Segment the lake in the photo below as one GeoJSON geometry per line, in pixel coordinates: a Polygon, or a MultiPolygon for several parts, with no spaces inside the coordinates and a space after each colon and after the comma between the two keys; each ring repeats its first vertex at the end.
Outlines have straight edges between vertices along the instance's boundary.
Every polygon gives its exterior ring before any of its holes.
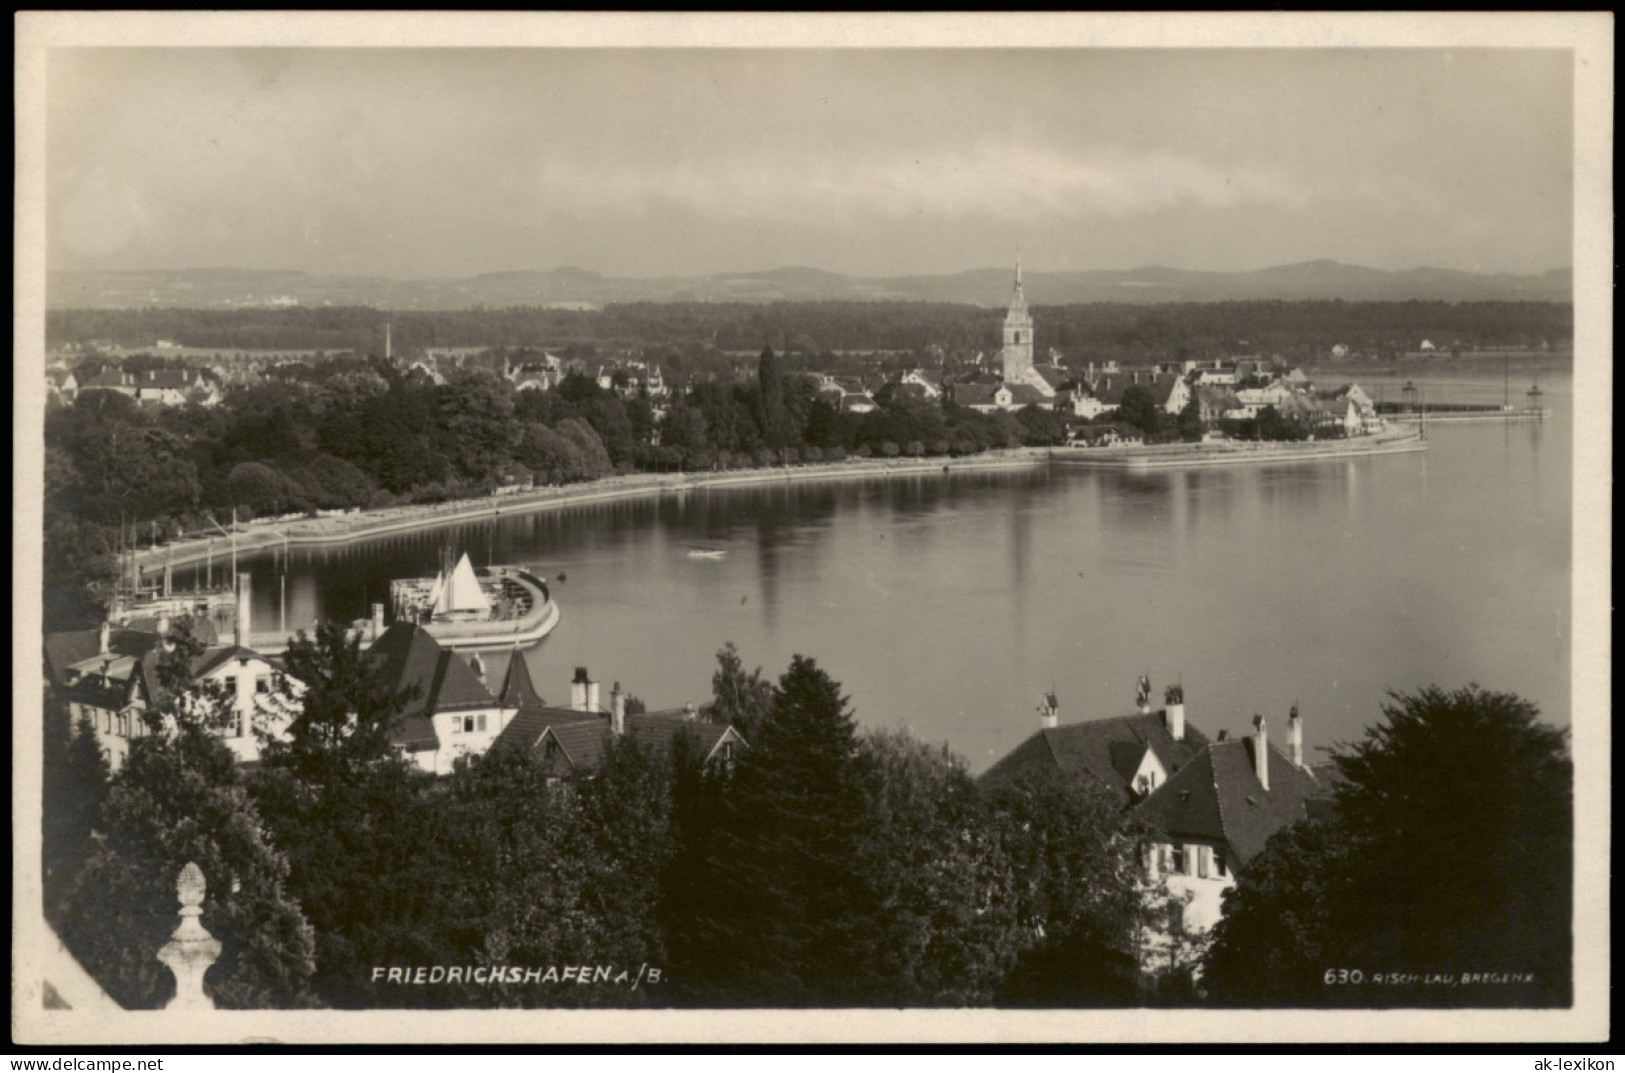
{"type": "MultiPolygon", "coordinates": [[[[717,648],[732,639],[748,662],[778,677],[795,653],[809,655],[842,684],[862,725],[907,727],[924,740],[947,743],[980,772],[1037,728],[1040,694],[1055,690],[1063,722],[1131,712],[1136,678],[1148,674],[1156,693],[1177,680],[1186,688],[1188,718],[1207,733],[1244,731],[1261,712],[1280,743],[1289,706],[1299,704],[1309,750],[1354,738],[1377,717],[1386,690],[1476,683],[1531,698],[1555,724],[1569,724],[1573,377],[1546,366],[1539,376],[1552,417],[1543,423],[1430,425],[1428,453],[1141,474],[1062,467],[805,482],[670,493],[428,530],[330,549],[294,549],[286,566],[287,624],[362,617],[395,577],[433,574],[445,544],[484,562],[531,564],[553,579],[563,618],[551,637],[524,654],[543,697],[563,703],[576,665],[660,708],[706,701],[717,648]],[[725,550],[721,558],[691,558],[691,549],[725,550]]],[[[1396,400],[1406,379],[1425,385],[1429,401],[1502,401],[1502,368],[1481,366],[1354,377],[1374,396],[1396,400]]],[[[256,630],[277,625],[284,565],[277,554],[245,561],[254,576],[256,630]]],[[[1530,379],[1522,368],[1510,391],[1519,406],[1530,379]]],[[[498,685],[507,654],[487,660],[498,685]]]]}

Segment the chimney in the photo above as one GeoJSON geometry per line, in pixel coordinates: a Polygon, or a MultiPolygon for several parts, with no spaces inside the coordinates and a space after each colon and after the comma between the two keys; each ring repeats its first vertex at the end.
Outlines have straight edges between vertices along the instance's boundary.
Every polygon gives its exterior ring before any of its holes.
{"type": "Polygon", "coordinates": [[[1141,714],[1149,713],[1151,686],[1148,676],[1143,675],[1137,680],[1136,699],[1137,711],[1141,714]]]}
{"type": "Polygon", "coordinates": [[[596,713],[601,710],[600,701],[599,682],[590,679],[585,683],[586,695],[586,711],[596,713]]]}
{"type": "Polygon", "coordinates": [[[1224,729],[1220,729],[1217,733],[1217,741],[1221,742],[1228,741],[1230,736],[1228,730],[1224,729]]]}
{"type": "Polygon", "coordinates": [[[1044,694],[1042,702],[1038,709],[1041,717],[1040,723],[1042,729],[1054,729],[1058,727],[1058,700],[1054,691],[1044,694]]]}
{"type": "Polygon", "coordinates": [[[1266,793],[1269,789],[1268,747],[1266,722],[1262,714],[1254,714],[1254,745],[1253,756],[1256,777],[1266,793]]]}
{"type": "Polygon", "coordinates": [[[616,680],[613,684],[610,696],[611,702],[611,727],[613,735],[620,736],[625,735],[625,695],[621,689],[620,683],[616,680]]]}
{"type": "Polygon", "coordinates": [[[104,656],[110,653],[111,622],[105,621],[100,625],[99,636],[99,654],[104,656]]]}
{"type": "Polygon", "coordinates": [[[588,711],[588,687],[589,681],[587,669],[583,667],[577,667],[571,685],[571,709],[577,711],[588,711]]]}
{"type": "Polygon", "coordinates": [[[249,646],[251,619],[251,575],[245,572],[237,574],[236,627],[236,643],[244,648],[249,646]]]}
{"type": "Polygon", "coordinates": [[[684,719],[691,722],[696,720],[697,716],[697,707],[691,702],[684,705],[683,712],[684,719]]]}
{"type": "Polygon", "coordinates": [[[1177,684],[1169,687],[1165,692],[1165,706],[1164,713],[1166,726],[1171,737],[1176,741],[1183,741],[1185,737],[1185,710],[1182,686],[1177,684]]]}
{"type": "Polygon", "coordinates": [[[384,603],[371,603],[371,639],[376,640],[384,630],[384,603]]]}
{"type": "Polygon", "coordinates": [[[1287,725],[1287,739],[1290,758],[1294,766],[1303,770],[1304,766],[1303,749],[1303,728],[1297,705],[1293,704],[1291,708],[1287,725]]]}

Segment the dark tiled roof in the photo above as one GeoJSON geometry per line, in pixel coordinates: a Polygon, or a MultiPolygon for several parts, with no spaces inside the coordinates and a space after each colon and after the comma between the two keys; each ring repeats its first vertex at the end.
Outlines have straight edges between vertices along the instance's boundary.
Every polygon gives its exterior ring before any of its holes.
{"type": "Polygon", "coordinates": [[[1307,802],[1326,793],[1312,775],[1292,765],[1289,759],[1274,746],[1267,746],[1270,789],[1265,791],[1254,770],[1255,737],[1249,736],[1211,744],[1135,809],[1137,816],[1169,833],[1225,841],[1242,864],[1261,851],[1269,838],[1284,826],[1308,818],[1307,802]]]}
{"type": "Polygon", "coordinates": [[[439,644],[426,630],[414,623],[398,622],[385,631],[369,650],[369,655],[383,665],[385,677],[392,689],[398,691],[418,686],[418,694],[405,708],[394,736],[396,741],[411,750],[433,749],[438,743],[431,717],[438,712],[499,707],[496,698],[467,664],[439,644]]]}
{"type": "Polygon", "coordinates": [[[596,719],[592,722],[580,721],[554,724],[548,728],[548,735],[558,743],[572,767],[580,771],[593,772],[599,768],[606,752],[611,734],[608,724],[596,719]]]}
{"type": "Polygon", "coordinates": [[[535,689],[526,661],[517,648],[514,649],[500,692],[502,707],[516,707],[520,708],[545,706],[545,702],[535,689]]]}
{"type": "Polygon", "coordinates": [[[960,382],[954,385],[952,390],[954,402],[958,405],[965,406],[983,405],[988,406],[995,405],[995,395],[1000,386],[997,382],[988,384],[960,382]]]}
{"type": "Polygon", "coordinates": [[[53,685],[63,685],[62,674],[69,667],[99,653],[99,630],[92,629],[45,634],[43,640],[44,672],[47,680],[53,685]]]}
{"type": "Polygon", "coordinates": [[[657,755],[669,754],[677,737],[681,734],[688,734],[696,744],[702,757],[709,757],[731,728],[727,725],[688,719],[686,714],[642,713],[626,717],[627,735],[638,745],[657,755]]]}
{"type": "Polygon", "coordinates": [[[550,726],[578,723],[600,722],[604,717],[596,713],[586,712],[535,705],[522,708],[509,721],[497,738],[494,744],[530,750],[534,749],[550,726]]]}
{"type": "Polygon", "coordinates": [[[1152,749],[1170,775],[1195,758],[1208,743],[1207,737],[1187,720],[1183,741],[1174,741],[1165,724],[1161,711],[1067,724],[1040,730],[999,761],[981,777],[986,785],[1016,780],[1032,771],[1048,768],[1084,775],[1106,788],[1126,807],[1132,800],[1130,781],[1146,748],[1152,749]],[[1131,751],[1136,764],[1126,771],[1122,770],[1131,751]]]}
{"type": "Polygon", "coordinates": [[[1005,385],[1012,395],[1012,405],[1042,405],[1050,401],[1044,394],[1035,387],[1029,384],[1022,383],[1005,385]]]}

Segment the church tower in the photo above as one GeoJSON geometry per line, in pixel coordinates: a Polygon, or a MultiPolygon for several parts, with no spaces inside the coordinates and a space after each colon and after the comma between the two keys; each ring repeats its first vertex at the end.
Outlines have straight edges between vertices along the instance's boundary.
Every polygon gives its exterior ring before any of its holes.
{"type": "Polygon", "coordinates": [[[1013,296],[1004,322],[1003,343],[1003,381],[1007,384],[1030,383],[1033,373],[1033,323],[1027,307],[1023,289],[1019,252],[1017,252],[1013,296]]]}

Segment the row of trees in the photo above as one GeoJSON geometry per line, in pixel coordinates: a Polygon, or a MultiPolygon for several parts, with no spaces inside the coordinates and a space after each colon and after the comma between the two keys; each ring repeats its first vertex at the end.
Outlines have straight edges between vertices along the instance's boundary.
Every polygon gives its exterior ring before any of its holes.
{"type": "Polygon", "coordinates": [[[45,431],[45,601],[47,630],[89,626],[103,613],[113,572],[109,553],[120,540],[149,540],[212,527],[234,507],[246,518],[484,495],[510,481],[562,484],[636,470],[718,469],[828,462],[852,456],[945,455],[1059,440],[1065,428],[1054,414],[986,415],[905,397],[865,415],[848,413],[819,396],[811,376],[784,372],[772,350],[763,351],[753,378],[702,381],[658,422],[651,399],[602,388],[594,378],[572,373],[552,391],[517,391],[508,380],[481,366],[452,369],[439,385],[420,370],[380,359],[329,359],[228,393],[222,405],[143,408],[118,393],[99,391],[48,412],[45,431]]]}
{"type": "MultiPolygon", "coordinates": [[[[447,779],[424,776],[390,751],[387,730],[409,698],[377,682],[364,655],[337,630],[324,628],[292,647],[287,668],[309,686],[287,741],[266,743],[264,766],[245,774],[210,731],[225,698],[165,707],[118,774],[110,777],[87,726],[71,733],[59,708],[47,722],[45,840],[48,911],[69,948],[126,1006],[160,1006],[174,986],[153,956],[174,926],[173,876],[194,859],[210,880],[203,921],[225,948],[206,986],[226,1006],[698,1005],[1112,1005],[1144,1001],[1138,968],[1146,929],[1176,929],[1172,901],[1144,881],[1139,850],[1146,836],[1084,779],[1048,774],[985,793],[956,755],[897,732],[862,732],[839,685],[810,658],[796,657],[776,682],[746,668],[732,645],[721,651],[706,718],[734,722],[752,743],[733,765],[703,766],[686,736],[661,755],[617,739],[595,779],[561,786],[544,760],[507,748],[462,761],[447,779]],[[593,986],[490,970],[608,965],[611,978],[593,986]],[[485,976],[406,985],[387,969],[437,965],[484,969],[485,976]]],[[[1527,701],[1472,688],[1393,697],[1380,724],[1340,753],[1335,818],[1284,829],[1242,873],[1202,964],[1208,1000],[1243,1005],[1567,1004],[1571,996],[1572,774],[1563,733],[1542,724],[1527,701]],[[1421,984],[1423,973],[1518,973],[1513,985],[1460,992],[1421,984]],[[1416,974],[1415,982],[1373,986],[1374,972],[1416,974]]],[[[196,647],[180,629],[160,674],[175,686],[196,647]]]]}
{"type": "MultiPolygon", "coordinates": [[[[823,302],[736,303],[650,302],[611,304],[595,312],[530,307],[389,312],[393,341],[404,352],[439,346],[516,347],[544,343],[550,347],[667,348],[749,352],[763,343],[797,354],[852,350],[925,352],[935,347],[958,355],[997,350],[1003,310],[956,303],[827,301],[823,302]]],[[[1147,355],[1217,357],[1240,353],[1278,353],[1297,360],[1327,353],[1335,343],[1372,353],[1410,350],[1423,338],[1472,347],[1562,345],[1572,338],[1572,306],[1534,302],[1459,302],[1230,301],[1168,304],[1094,303],[1035,307],[1035,342],[1040,350],[1087,351],[1086,359],[1146,360],[1147,355]]],[[[368,307],[297,307],[277,309],[66,309],[47,312],[47,342],[52,348],[103,340],[134,348],[162,338],[200,349],[380,350],[386,313],[368,307]]]]}

